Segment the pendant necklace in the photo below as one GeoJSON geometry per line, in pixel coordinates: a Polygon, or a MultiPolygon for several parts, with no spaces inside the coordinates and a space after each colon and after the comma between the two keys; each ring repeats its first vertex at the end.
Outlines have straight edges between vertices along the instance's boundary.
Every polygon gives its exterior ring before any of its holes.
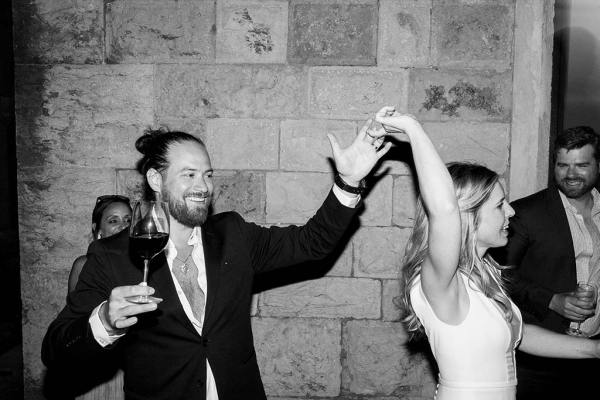
{"type": "Polygon", "coordinates": [[[180,261],[182,264],[180,267],[181,272],[186,273],[188,272],[189,268],[188,264],[187,263],[191,256],[192,256],[193,249],[190,251],[185,259],[180,258],[177,254],[177,256],[175,256],[175,259],[180,261]]]}

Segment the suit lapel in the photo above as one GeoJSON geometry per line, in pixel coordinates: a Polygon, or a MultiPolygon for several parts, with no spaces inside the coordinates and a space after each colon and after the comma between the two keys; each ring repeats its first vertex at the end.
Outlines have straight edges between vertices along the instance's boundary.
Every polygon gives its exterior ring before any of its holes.
{"type": "Polygon", "coordinates": [[[212,313],[215,304],[217,300],[220,281],[220,268],[222,256],[222,242],[221,238],[213,228],[208,221],[201,229],[203,250],[204,250],[206,276],[207,278],[207,289],[206,304],[203,328],[202,331],[204,335],[210,325],[212,313]]]}
{"type": "Polygon", "coordinates": [[[573,270],[575,267],[575,258],[573,240],[567,217],[566,212],[558,191],[557,187],[552,187],[548,189],[548,199],[547,203],[548,213],[555,228],[551,235],[550,241],[553,245],[561,247],[566,254],[568,254],[570,259],[573,260],[573,270]]]}

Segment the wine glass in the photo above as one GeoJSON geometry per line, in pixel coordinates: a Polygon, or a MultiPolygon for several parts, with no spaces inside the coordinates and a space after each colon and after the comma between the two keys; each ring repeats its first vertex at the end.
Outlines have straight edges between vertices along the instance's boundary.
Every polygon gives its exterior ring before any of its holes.
{"type": "MultiPolygon", "coordinates": [[[[143,258],[143,281],[138,285],[147,286],[147,282],[150,260],[162,251],[165,247],[169,238],[169,215],[167,203],[162,201],[143,201],[137,201],[134,207],[132,217],[129,234],[130,242],[130,247],[133,253],[143,258]]],[[[126,299],[134,303],[142,304],[150,302],[159,302],[163,300],[152,296],[140,295],[138,296],[131,296],[126,299]]]]}
{"type": "MultiPolygon", "coordinates": [[[[591,306],[595,307],[597,299],[597,294],[598,290],[595,285],[584,282],[578,282],[577,289],[575,294],[578,299],[588,302],[591,306]]],[[[566,331],[567,334],[573,336],[587,336],[580,328],[582,321],[577,321],[577,327],[569,327],[566,331]]]]}

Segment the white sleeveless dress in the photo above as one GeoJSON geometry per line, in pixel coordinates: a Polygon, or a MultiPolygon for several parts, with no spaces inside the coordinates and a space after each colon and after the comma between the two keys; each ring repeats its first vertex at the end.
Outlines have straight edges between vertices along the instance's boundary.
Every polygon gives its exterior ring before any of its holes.
{"type": "Polygon", "coordinates": [[[513,310],[513,323],[508,325],[496,303],[477,290],[464,274],[460,273],[467,291],[470,305],[466,318],[458,325],[448,324],[438,319],[426,298],[422,289],[420,278],[416,279],[410,293],[411,302],[417,316],[424,327],[431,349],[439,367],[439,381],[435,399],[440,400],[514,400],[516,393],[515,349],[520,341],[522,333],[522,317],[517,307],[511,302],[513,310]]]}

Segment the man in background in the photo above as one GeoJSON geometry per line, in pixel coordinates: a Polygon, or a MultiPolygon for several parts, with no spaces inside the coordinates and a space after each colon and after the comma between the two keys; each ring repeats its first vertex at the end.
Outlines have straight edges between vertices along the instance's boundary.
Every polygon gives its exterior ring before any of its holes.
{"type": "MultiPolygon", "coordinates": [[[[556,139],[554,149],[554,185],[534,194],[511,203],[516,213],[510,222],[510,234],[507,246],[493,253],[499,263],[514,267],[504,272],[512,299],[522,311],[524,322],[535,324],[556,332],[565,333],[569,326],[581,322],[581,328],[589,337],[598,334],[600,322],[594,305],[582,300],[576,296],[577,282],[590,282],[598,286],[600,275],[600,195],[594,187],[599,175],[599,137],[591,127],[579,126],[563,131],[556,139]]],[[[556,399],[577,398],[590,391],[591,376],[596,380],[600,369],[599,360],[571,360],[543,358],[517,352],[517,399],[556,399]]]]}

